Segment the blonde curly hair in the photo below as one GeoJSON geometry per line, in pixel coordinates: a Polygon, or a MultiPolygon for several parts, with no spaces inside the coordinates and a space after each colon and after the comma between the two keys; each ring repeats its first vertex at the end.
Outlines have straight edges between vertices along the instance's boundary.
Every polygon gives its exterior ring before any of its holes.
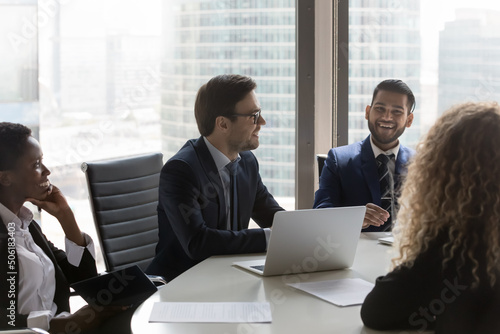
{"type": "Polygon", "coordinates": [[[426,251],[439,234],[446,233],[449,240],[441,247],[444,253],[443,266],[452,259],[456,261],[458,268],[464,267],[467,263],[472,264],[473,286],[478,286],[480,280],[478,275],[479,263],[475,256],[478,249],[485,250],[486,259],[480,263],[486,263],[486,271],[491,287],[495,284],[498,273],[500,254],[500,106],[496,103],[483,102],[456,105],[442,115],[417,147],[417,152],[410,164],[399,202],[401,206],[397,218],[397,225],[394,232],[396,237],[396,249],[399,248],[399,257],[393,259],[393,266],[402,265],[411,267],[418,255],[426,251]]]}

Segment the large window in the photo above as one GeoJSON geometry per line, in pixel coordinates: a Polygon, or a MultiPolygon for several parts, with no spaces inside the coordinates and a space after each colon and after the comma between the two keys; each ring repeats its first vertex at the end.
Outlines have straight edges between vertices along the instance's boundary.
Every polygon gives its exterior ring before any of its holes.
{"type": "Polygon", "coordinates": [[[1,120],[10,120],[28,125],[34,133],[38,137],[39,122],[38,85],[37,79],[38,75],[38,29],[39,19],[37,15],[37,0],[16,1],[12,0],[0,0],[0,65],[0,112],[1,120]]]}
{"type": "Polygon", "coordinates": [[[497,77],[500,70],[500,28],[500,5],[497,1],[479,0],[473,2],[443,0],[435,1],[423,0],[419,1],[407,0],[396,1],[378,0],[349,0],[349,143],[364,139],[369,133],[364,115],[365,106],[371,102],[373,90],[377,83],[388,78],[399,78],[406,82],[416,95],[416,106],[414,122],[401,138],[405,145],[414,146],[434,122],[437,117],[454,104],[467,101],[492,100],[500,101],[500,82],[497,77]]]}
{"type": "Polygon", "coordinates": [[[198,88],[210,78],[216,75],[226,73],[237,73],[253,77],[258,85],[256,91],[267,125],[261,129],[260,146],[255,152],[259,160],[263,181],[280,203],[293,208],[294,185],[295,133],[295,0],[266,0],[192,1],[170,0],[163,3],[164,34],[167,46],[162,61],[162,72],[163,76],[161,117],[162,123],[162,144],[167,156],[173,155],[184,143],[187,139],[199,136],[193,113],[194,100],[198,88]]]}
{"type": "MultiPolygon", "coordinates": [[[[118,1],[75,0],[71,1],[39,1],[38,16],[46,18],[43,25],[39,23],[40,73],[39,77],[40,95],[40,140],[44,154],[44,162],[51,170],[50,181],[62,189],[72,207],[82,230],[90,234],[97,241],[90,208],[84,175],[80,168],[81,162],[113,158],[161,150],[159,118],[161,76],[160,72],[161,50],[161,26],[160,1],[118,1]]],[[[61,245],[63,240],[63,232],[53,217],[42,213],[42,223],[44,231],[56,244],[61,245]]],[[[98,251],[98,267],[104,268],[98,251]]]]}
{"type": "MultiPolygon", "coordinates": [[[[80,169],[81,162],[106,159],[156,151],[163,152],[165,161],[177,152],[187,140],[199,136],[193,113],[194,98],[199,87],[213,76],[225,73],[237,73],[252,76],[258,84],[257,93],[267,124],[261,132],[261,146],[256,150],[264,182],[282,205],[289,208],[294,207],[295,77],[295,0],[231,0],[223,1],[201,0],[144,0],[106,0],[39,1],[33,0],[31,8],[15,7],[10,14],[0,10],[0,32],[23,28],[18,24],[32,18],[38,19],[38,37],[33,37],[34,48],[22,52],[23,58],[1,47],[2,60],[16,68],[16,73],[5,65],[0,86],[0,99],[6,91],[12,96],[20,96],[19,84],[29,68],[26,63],[39,65],[38,83],[32,83],[40,95],[35,115],[40,125],[40,140],[44,153],[44,162],[51,170],[50,181],[62,189],[76,214],[81,229],[96,237],[83,173],[80,169]],[[6,15],[16,18],[8,21],[1,19],[6,15]]],[[[60,247],[63,243],[63,231],[50,215],[42,214],[43,231],[60,247]]],[[[3,120],[27,123],[22,118],[7,116],[4,103],[0,108],[3,120]]],[[[19,98],[11,98],[18,109],[22,106],[19,98]]]]}
{"type": "Polygon", "coordinates": [[[31,1],[15,2],[14,1],[0,2],[0,31],[4,32],[0,38],[0,49],[5,51],[1,53],[0,59],[3,65],[9,64],[9,66],[0,66],[0,103],[17,102],[33,102],[38,100],[38,87],[37,83],[38,69],[38,38],[37,25],[38,25],[36,0],[31,1]]]}
{"type": "MultiPolygon", "coordinates": [[[[83,230],[95,235],[88,201],[85,181],[79,165],[84,161],[105,159],[155,151],[162,151],[166,161],[188,140],[199,135],[192,112],[197,88],[213,76],[224,73],[238,73],[252,76],[258,83],[257,93],[267,124],[261,132],[261,145],[255,152],[259,160],[264,182],[285,208],[294,208],[295,170],[295,81],[296,0],[106,0],[39,1],[34,0],[14,1],[0,0],[0,59],[3,65],[0,70],[0,115],[6,120],[25,123],[34,129],[42,144],[46,163],[52,171],[51,181],[62,188],[76,213],[83,230]]],[[[497,1],[405,0],[349,0],[349,19],[349,34],[349,108],[338,113],[349,113],[349,142],[361,140],[368,135],[364,112],[376,84],[387,77],[400,78],[409,84],[417,96],[415,122],[402,139],[403,144],[414,146],[440,113],[454,103],[469,100],[499,100],[500,44],[500,6],[497,1]]],[[[44,229],[54,242],[62,243],[62,231],[50,216],[43,216],[44,229]]]]}

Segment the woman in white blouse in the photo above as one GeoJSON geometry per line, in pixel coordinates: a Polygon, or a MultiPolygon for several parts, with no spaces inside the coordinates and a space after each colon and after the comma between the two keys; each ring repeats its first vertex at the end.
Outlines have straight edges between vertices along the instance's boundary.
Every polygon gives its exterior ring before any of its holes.
{"type": "Polygon", "coordinates": [[[31,130],[20,124],[1,122],[0,127],[0,273],[0,328],[36,327],[48,330],[52,333],[77,332],[85,332],[99,326],[101,322],[113,313],[109,310],[98,312],[87,305],[73,314],[69,314],[69,284],[97,275],[94,257],[94,246],[91,238],[80,231],[70,207],[59,189],[50,183],[48,177],[50,172],[42,162],[42,151],[37,140],[31,136],[31,130]],[[34,222],[32,212],[23,205],[27,200],[57,218],[66,236],[66,252],[56,248],[42,233],[38,224],[34,222]]]}

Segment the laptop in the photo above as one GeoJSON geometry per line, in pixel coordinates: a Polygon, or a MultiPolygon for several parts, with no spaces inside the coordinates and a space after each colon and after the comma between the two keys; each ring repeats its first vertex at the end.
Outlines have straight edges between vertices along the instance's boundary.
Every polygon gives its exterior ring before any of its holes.
{"type": "Polygon", "coordinates": [[[233,265],[263,276],[283,275],[299,273],[343,269],[352,266],[361,230],[366,208],[362,206],[350,207],[313,209],[277,212],[274,217],[273,226],[265,260],[257,260],[234,262],[233,265]]]}
{"type": "Polygon", "coordinates": [[[89,305],[98,306],[114,305],[117,306],[135,306],[141,303],[155,292],[157,291],[157,287],[151,281],[137,265],[133,265],[128,267],[99,275],[70,285],[89,305]]]}

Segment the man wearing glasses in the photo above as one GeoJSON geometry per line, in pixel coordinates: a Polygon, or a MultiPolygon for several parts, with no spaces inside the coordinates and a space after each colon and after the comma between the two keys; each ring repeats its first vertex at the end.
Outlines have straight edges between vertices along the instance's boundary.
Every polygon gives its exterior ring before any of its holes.
{"type": "Polygon", "coordinates": [[[159,226],[159,238],[155,258],[146,271],[149,274],[163,275],[169,281],[209,256],[218,255],[265,252],[274,214],[282,209],[261,181],[257,160],[251,151],[259,146],[259,133],[261,126],[266,124],[254,91],[256,84],[251,78],[238,75],[220,75],[211,79],[199,89],[195,103],[195,118],[202,137],[190,140],[164,165],[160,177],[158,214],[159,226]],[[247,229],[251,217],[261,228],[257,229],[247,229]]]}

